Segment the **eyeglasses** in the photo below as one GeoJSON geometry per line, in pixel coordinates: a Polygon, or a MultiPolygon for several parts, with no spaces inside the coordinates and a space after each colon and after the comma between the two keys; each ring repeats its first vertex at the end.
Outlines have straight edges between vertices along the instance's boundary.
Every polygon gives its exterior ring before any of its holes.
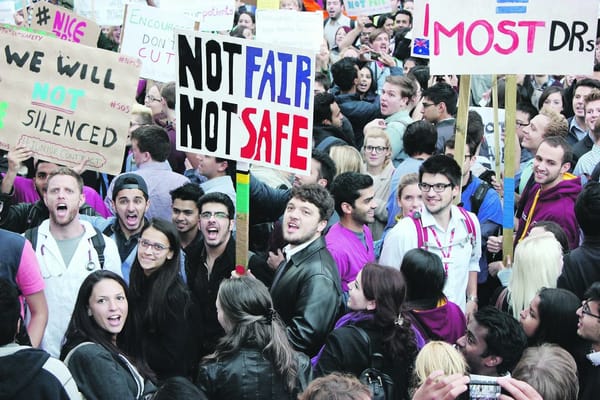
{"type": "Polygon", "coordinates": [[[152,249],[154,253],[159,253],[169,249],[171,248],[160,243],[154,243],[142,238],[138,238],[138,245],[145,249],[151,248],[152,249]]]}
{"type": "Polygon", "coordinates": [[[443,192],[446,188],[455,186],[451,183],[445,184],[441,183],[431,184],[423,183],[419,183],[418,186],[422,192],[428,192],[433,188],[434,192],[439,193],[443,192]]]}
{"type": "Polygon", "coordinates": [[[150,95],[146,95],[145,98],[145,100],[148,100],[150,102],[158,102],[162,101],[162,98],[156,98],[150,95]]]}
{"type": "Polygon", "coordinates": [[[373,152],[373,151],[377,154],[379,154],[386,150],[388,150],[388,147],[376,146],[364,146],[365,151],[368,152],[373,152]]]}
{"type": "MultiPolygon", "coordinates": [[[[454,159],[454,154],[448,153],[444,154],[444,155],[453,159],[454,159]]],[[[464,156],[465,160],[469,159],[473,156],[469,154],[465,154],[464,156]]]]}
{"type": "Polygon", "coordinates": [[[423,102],[422,105],[424,109],[435,105],[435,103],[431,103],[423,102]]]}
{"type": "Polygon", "coordinates": [[[208,220],[213,216],[218,219],[227,219],[230,217],[227,213],[219,211],[215,212],[206,211],[201,213],[200,214],[201,219],[208,220]]]}
{"type": "Polygon", "coordinates": [[[520,128],[522,128],[530,125],[530,123],[525,123],[520,121],[516,121],[516,126],[520,128]]]}
{"type": "Polygon", "coordinates": [[[584,314],[593,317],[593,318],[600,319],[600,315],[597,315],[592,313],[588,303],[588,300],[584,300],[583,302],[582,300],[582,314],[584,314]]]}

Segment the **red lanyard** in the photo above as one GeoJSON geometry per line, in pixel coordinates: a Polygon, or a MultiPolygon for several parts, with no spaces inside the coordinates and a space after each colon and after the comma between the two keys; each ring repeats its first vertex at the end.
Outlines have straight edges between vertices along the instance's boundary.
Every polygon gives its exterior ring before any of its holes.
{"type": "Polygon", "coordinates": [[[454,239],[455,233],[455,228],[452,229],[449,243],[448,250],[444,253],[443,247],[440,241],[434,228],[429,226],[429,229],[433,235],[437,245],[439,247],[443,257],[442,259],[446,276],[448,275],[448,265],[450,261],[451,254],[453,245],[452,244],[454,239]]]}

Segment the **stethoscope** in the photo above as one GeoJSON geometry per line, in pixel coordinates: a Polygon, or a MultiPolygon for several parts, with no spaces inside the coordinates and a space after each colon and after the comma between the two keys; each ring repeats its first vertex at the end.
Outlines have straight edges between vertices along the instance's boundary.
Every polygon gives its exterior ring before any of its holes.
{"type": "MultiPolygon", "coordinates": [[[[91,248],[88,248],[88,261],[86,265],[86,270],[91,272],[95,270],[96,269],[96,265],[92,258],[91,252],[91,248]]],[[[44,250],[45,246],[43,243],[40,249],[40,251],[43,258],[44,256],[44,250]]],[[[91,246],[91,239],[88,239],[88,242],[91,246]]]]}

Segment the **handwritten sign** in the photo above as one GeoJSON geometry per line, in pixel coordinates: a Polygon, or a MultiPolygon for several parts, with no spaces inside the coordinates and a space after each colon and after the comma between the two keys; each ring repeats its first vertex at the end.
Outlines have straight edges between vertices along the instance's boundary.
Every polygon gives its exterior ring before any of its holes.
{"type": "Polygon", "coordinates": [[[323,19],[322,12],[302,12],[290,10],[257,10],[256,17],[256,40],[286,47],[292,47],[306,49],[315,53],[318,53],[323,40],[323,19]]]}
{"type": "Polygon", "coordinates": [[[86,159],[88,168],[113,174],[120,172],[129,122],[129,108],[134,100],[139,72],[139,61],[123,55],[29,32],[0,27],[0,149],[8,150],[17,145],[26,145],[38,157],[70,166],[78,165],[86,159]]]}
{"type": "Polygon", "coordinates": [[[194,20],[180,13],[143,5],[132,5],[127,7],[125,21],[125,27],[122,39],[121,53],[140,58],[142,62],[141,77],[162,82],[174,81],[176,77],[176,53],[174,35],[174,29],[194,29],[194,20]]]}
{"type": "Polygon", "coordinates": [[[392,10],[391,2],[388,0],[345,0],[344,3],[347,14],[351,16],[372,15],[390,13],[392,10]]]}
{"type": "Polygon", "coordinates": [[[177,34],[178,49],[177,114],[177,149],[253,163],[291,172],[307,173],[310,169],[310,154],[312,147],[312,125],[314,53],[277,47],[275,45],[218,35],[180,30],[177,34]]]}
{"type": "Polygon", "coordinates": [[[96,0],[76,0],[74,3],[74,9],[75,13],[82,16],[95,21],[100,25],[113,26],[119,26],[123,23],[125,3],[132,4],[146,4],[146,0],[104,0],[100,1],[96,0]]]}
{"type": "Polygon", "coordinates": [[[597,2],[586,0],[572,0],[567,7],[549,7],[547,0],[522,0],[509,2],[505,0],[465,0],[460,3],[460,12],[456,12],[456,3],[445,0],[426,0],[416,4],[417,8],[413,39],[426,40],[431,59],[431,74],[492,74],[497,73],[520,74],[592,74],[597,20],[597,2]]]}
{"type": "Polygon", "coordinates": [[[32,17],[31,26],[40,29],[52,32],[60,39],[84,44],[89,46],[96,47],[100,30],[100,26],[93,21],[82,17],[73,13],[66,9],[54,5],[50,3],[43,3],[39,2],[34,5],[31,13],[32,17]]]}
{"type": "Polygon", "coordinates": [[[170,0],[164,1],[161,5],[161,9],[167,9],[175,11],[182,11],[187,15],[192,17],[199,22],[201,31],[229,31],[233,26],[234,15],[236,9],[235,0],[170,0]]]}

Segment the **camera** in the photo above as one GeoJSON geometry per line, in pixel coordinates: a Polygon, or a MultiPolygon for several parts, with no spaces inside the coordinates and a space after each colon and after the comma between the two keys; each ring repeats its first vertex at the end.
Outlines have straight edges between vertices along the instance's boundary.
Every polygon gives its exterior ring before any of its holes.
{"type": "Polygon", "coordinates": [[[474,400],[482,400],[497,399],[500,395],[501,391],[501,387],[497,382],[497,377],[486,376],[482,375],[476,375],[472,374],[470,377],[470,382],[468,386],[469,390],[469,399],[474,400]]]}

